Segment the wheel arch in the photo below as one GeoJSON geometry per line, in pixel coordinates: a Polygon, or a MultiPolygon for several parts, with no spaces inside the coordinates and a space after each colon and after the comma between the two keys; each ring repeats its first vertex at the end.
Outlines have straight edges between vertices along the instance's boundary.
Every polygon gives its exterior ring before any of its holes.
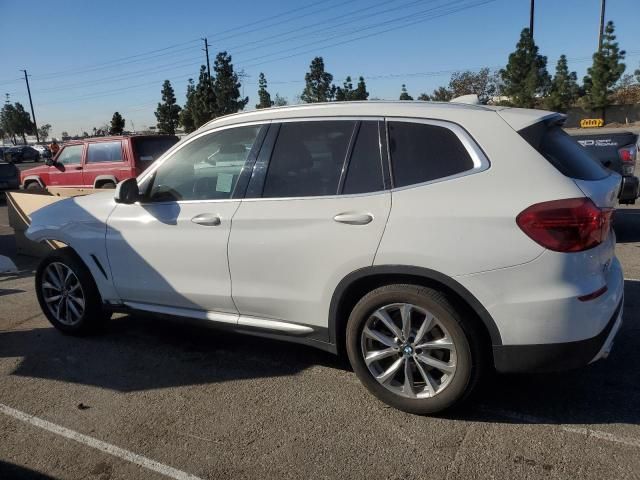
{"type": "Polygon", "coordinates": [[[400,265],[382,265],[368,267],[357,270],[343,278],[334,291],[330,304],[329,315],[329,329],[330,341],[341,355],[345,350],[345,334],[348,317],[355,304],[368,292],[381,286],[393,283],[409,283],[434,288],[442,291],[465,308],[477,320],[482,331],[486,336],[485,341],[489,350],[496,345],[503,345],[498,328],[490,314],[475,297],[463,286],[451,277],[430,269],[419,267],[400,265]]]}
{"type": "Polygon", "coordinates": [[[116,177],[113,175],[98,175],[94,180],[93,188],[100,188],[101,185],[105,183],[114,183],[114,185],[117,185],[118,181],[116,177]]]}
{"type": "Polygon", "coordinates": [[[28,175],[30,176],[26,176],[22,182],[22,186],[24,190],[29,183],[33,183],[34,181],[39,184],[41,188],[45,189],[45,185],[41,178],[37,175],[28,175]]]}

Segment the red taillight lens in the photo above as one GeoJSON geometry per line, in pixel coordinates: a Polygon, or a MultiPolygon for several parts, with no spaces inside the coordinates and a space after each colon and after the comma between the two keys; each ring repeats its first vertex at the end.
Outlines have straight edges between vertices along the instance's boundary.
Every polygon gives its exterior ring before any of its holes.
{"type": "Polygon", "coordinates": [[[547,249],[560,252],[577,252],[586,250],[594,247],[606,240],[611,227],[611,220],[613,209],[599,209],[589,198],[577,198],[545,202],[533,205],[520,213],[516,219],[518,226],[532,239],[547,249]]]}
{"type": "Polygon", "coordinates": [[[637,148],[634,144],[629,146],[623,147],[618,150],[618,153],[621,160],[626,163],[635,163],[637,154],[637,148]]]}

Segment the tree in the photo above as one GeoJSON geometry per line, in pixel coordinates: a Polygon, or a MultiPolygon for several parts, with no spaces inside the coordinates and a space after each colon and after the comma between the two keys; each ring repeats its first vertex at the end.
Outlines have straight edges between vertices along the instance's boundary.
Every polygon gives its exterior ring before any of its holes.
{"type": "Polygon", "coordinates": [[[500,75],[504,84],[503,93],[510,98],[510,103],[514,106],[528,108],[535,108],[538,98],[544,96],[548,90],[550,78],[546,68],[547,60],[545,56],[540,55],[528,28],[522,30],[520,39],[516,46],[516,50],[510,54],[508,63],[505,69],[500,70],[500,75]]]}
{"type": "Polygon", "coordinates": [[[125,120],[117,110],[113,115],[111,120],[111,124],[108,132],[112,135],[122,135],[124,130],[125,124],[125,120]]]}
{"type": "Polygon", "coordinates": [[[405,84],[402,84],[401,94],[400,95],[399,100],[413,100],[413,97],[408,94],[405,84]]]}
{"type": "Polygon", "coordinates": [[[286,98],[284,97],[279,96],[279,95],[277,92],[276,94],[273,102],[274,106],[284,106],[288,105],[288,102],[286,98]]]}
{"type": "Polygon", "coordinates": [[[249,100],[248,97],[240,98],[240,89],[241,85],[238,79],[238,75],[234,72],[234,68],[232,62],[232,58],[225,50],[217,54],[214,66],[215,75],[214,90],[216,98],[217,106],[216,116],[226,115],[238,112],[244,109],[249,100]]]}
{"type": "Polygon", "coordinates": [[[259,88],[258,90],[259,102],[256,106],[256,109],[268,108],[274,105],[274,103],[271,99],[271,95],[267,90],[267,81],[265,75],[261,72],[259,75],[259,79],[258,84],[259,88]]]}
{"type": "Polygon", "coordinates": [[[362,76],[359,77],[359,80],[356,88],[354,89],[351,77],[347,76],[343,84],[343,87],[335,87],[335,101],[346,101],[367,100],[369,95],[366,89],[366,84],[362,76]]]}
{"type": "Polygon", "coordinates": [[[158,132],[166,134],[174,134],[179,123],[181,107],[177,105],[174,90],[169,80],[165,80],[162,89],[162,103],[159,103],[155,113],[157,124],[158,132]]]}
{"type": "Polygon", "coordinates": [[[546,108],[553,111],[566,112],[569,108],[575,104],[579,94],[579,87],[577,83],[577,76],[575,72],[569,72],[566,55],[561,55],[557,63],[555,74],[551,83],[548,96],[545,100],[545,104],[546,108]]]}
{"type": "Polygon", "coordinates": [[[35,126],[29,114],[19,102],[13,104],[6,102],[0,113],[0,124],[6,135],[10,136],[14,144],[18,143],[15,136],[19,135],[21,136],[24,144],[26,144],[26,135],[35,133],[35,126]]]}
{"type": "Polygon", "coordinates": [[[195,88],[194,108],[192,110],[194,125],[196,129],[217,116],[217,109],[216,94],[213,87],[213,81],[210,79],[205,66],[201,65],[198,83],[195,88]]]}
{"type": "Polygon", "coordinates": [[[612,103],[620,105],[628,105],[640,103],[640,84],[635,80],[634,75],[628,74],[624,74],[616,86],[611,96],[612,103]]]}
{"type": "Polygon", "coordinates": [[[38,129],[38,136],[41,142],[46,142],[47,138],[49,137],[49,133],[52,127],[50,124],[43,124],[45,125],[41,125],[38,129]]]}
{"type": "Polygon", "coordinates": [[[625,69],[625,65],[622,61],[625,56],[625,52],[619,49],[614,32],[615,30],[613,22],[609,21],[606,26],[602,40],[602,46],[593,56],[593,63],[583,80],[585,91],[584,103],[586,107],[592,110],[601,111],[602,118],[605,119],[605,108],[611,104],[610,95],[614,86],[619,80],[625,69]]]}
{"type": "Polygon", "coordinates": [[[64,138],[62,139],[70,137],[69,133],[66,131],[62,131],[61,133],[61,137],[64,138]]]}
{"type": "Polygon", "coordinates": [[[89,137],[89,133],[85,131],[82,132],[82,137],[85,138],[89,137]]]}
{"type": "Polygon", "coordinates": [[[0,125],[5,135],[11,138],[14,145],[17,143],[16,136],[16,117],[15,106],[7,101],[0,112],[0,125]]]}
{"type": "Polygon", "coordinates": [[[194,81],[191,77],[188,81],[186,96],[186,101],[184,107],[180,113],[179,120],[185,132],[190,133],[196,130],[193,112],[196,107],[196,98],[194,81]]]}
{"type": "Polygon", "coordinates": [[[495,74],[492,74],[490,69],[485,67],[481,69],[477,72],[469,71],[454,72],[450,78],[449,89],[452,98],[473,94],[477,95],[481,103],[485,104],[496,94],[497,88],[497,79],[495,74]]]}
{"type": "Polygon", "coordinates": [[[433,91],[432,95],[429,95],[423,92],[418,98],[418,100],[427,101],[431,101],[446,102],[450,101],[453,97],[453,95],[451,91],[445,87],[437,87],[439,88],[433,91]]]}
{"type": "Polygon", "coordinates": [[[332,85],[333,75],[325,71],[324,61],[322,57],[315,57],[311,62],[309,72],[305,74],[305,79],[306,85],[300,97],[303,102],[310,103],[314,103],[331,101],[334,97],[336,92],[336,87],[332,85]]]}

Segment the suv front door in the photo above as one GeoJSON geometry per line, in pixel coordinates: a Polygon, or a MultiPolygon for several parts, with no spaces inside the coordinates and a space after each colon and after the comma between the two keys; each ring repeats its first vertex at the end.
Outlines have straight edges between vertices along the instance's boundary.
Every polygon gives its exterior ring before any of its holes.
{"type": "Polygon", "coordinates": [[[234,301],[240,313],[239,324],[269,327],[292,333],[305,333],[310,326],[321,338],[327,334],[328,308],[333,292],[340,281],[351,272],[372,265],[391,207],[391,194],[385,187],[379,131],[379,122],[375,120],[316,120],[294,121],[272,126],[262,148],[247,195],[235,215],[229,243],[229,255],[234,301]]]}
{"type": "Polygon", "coordinates": [[[122,301],[130,307],[150,311],[235,323],[237,319],[237,310],[231,298],[231,287],[227,254],[227,246],[232,218],[240,203],[265,127],[258,125],[248,125],[208,132],[190,140],[159,165],[153,167],[140,183],[145,199],[132,205],[119,204],[109,218],[107,232],[107,248],[114,284],[122,301]]]}
{"type": "Polygon", "coordinates": [[[48,179],[47,186],[76,187],[82,187],[82,164],[84,144],[76,144],[72,145],[67,145],[62,148],[56,158],[54,164],[48,168],[48,179]]]}

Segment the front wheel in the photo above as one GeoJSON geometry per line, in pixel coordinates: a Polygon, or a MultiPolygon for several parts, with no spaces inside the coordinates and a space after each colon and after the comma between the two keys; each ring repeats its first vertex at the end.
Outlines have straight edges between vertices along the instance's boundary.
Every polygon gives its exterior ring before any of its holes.
{"type": "Polygon", "coordinates": [[[347,324],[347,352],[353,369],[366,388],[382,401],[398,409],[414,414],[435,414],[455,406],[468,396],[478,380],[482,365],[479,339],[470,325],[465,322],[461,313],[441,292],[421,286],[398,284],[377,288],[362,298],[353,309],[347,324]]]}
{"type": "Polygon", "coordinates": [[[95,332],[110,315],[103,310],[100,296],[92,276],[88,269],[70,248],[64,248],[51,252],[40,264],[36,273],[36,289],[38,301],[43,312],[52,325],[64,333],[79,335],[95,332]]]}

